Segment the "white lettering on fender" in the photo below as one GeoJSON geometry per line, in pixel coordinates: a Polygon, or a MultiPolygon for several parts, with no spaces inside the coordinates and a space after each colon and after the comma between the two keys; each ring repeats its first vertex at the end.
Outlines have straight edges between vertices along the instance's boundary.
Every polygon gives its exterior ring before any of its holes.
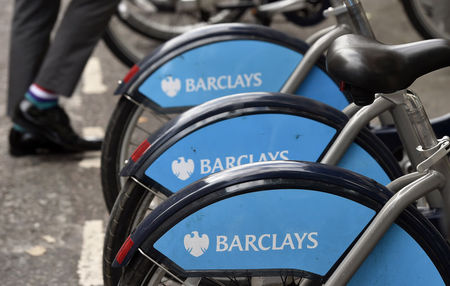
{"type": "Polygon", "coordinates": [[[262,234],[258,236],[253,234],[247,234],[242,236],[234,235],[230,238],[225,235],[220,235],[216,236],[216,252],[248,252],[252,251],[256,252],[261,251],[282,251],[289,250],[289,251],[314,249],[319,247],[318,232],[310,232],[308,233],[287,233],[283,235],[273,234],[262,234]],[[227,242],[231,240],[231,244],[227,242]]]}
{"type": "Polygon", "coordinates": [[[226,251],[228,249],[227,238],[226,236],[217,236],[216,239],[217,242],[216,247],[216,251],[219,252],[226,251]]]}
{"type": "Polygon", "coordinates": [[[318,233],[316,232],[311,232],[313,233],[309,233],[308,236],[309,241],[312,242],[312,245],[307,244],[307,248],[313,249],[317,247],[318,246],[318,242],[317,239],[313,238],[313,236],[317,237],[318,235],[318,233]]]}
{"type": "Polygon", "coordinates": [[[206,159],[202,159],[201,161],[200,159],[201,169],[201,174],[206,174],[211,173],[212,169],[210,165],[210,160],[206,159]]]}
{"type": "Polygon", "coordinates": [[[270,238],[270,235],[268,234],[264,234],[260,236],[258,240],[258,244],[259,248],[263,251],[266,251],[270,249],[270,246],[266,247],[265,248],[262,244],[263,238],[268,237],[266,238],[270,238]]]}
{"type": "Polygon", "coordinates": [[[262,85],[263,82],[261,78],[262,77],[262,73],[255,73],[254,76],[255,81],[254,86],[254,87],[258,87],[262,85]]]}
{"type": "Polygon", "coordinates": [[[194,79],[186,79],[186,85],[185,83],[186,88],[186,92],[194,92],[196,89],[194,79]]]}
{"type": "Polygon", "coordinates": [[[219,76],[217,80],[217,84],[218,88],[222,90],[227,89],[227,87],[228,86],[224,85],[223,80],[226,80],[226,76],[219,76]]]}
{"type": "Polygon", "coordinates": [[[217,172],[237,166],[240,166],[246,164],[253,163],[255,158],[259,162],[277,160],[289,160],[288,156],[289,152],[287,149],[282,151],[270,152],[258,154],[244,154],[237,156],[225,156],[224,158],[206,159],[200,159],[200,174],[204,175],[217,172]]]}
{"type": "MultiPolygon", "coordinates": [[[[246,164],[253,163],[255,158],[259,162],[271,160],[289,160],[288,155],[288,150],[284,150],[282,151],[270,152],[258,154],[244,154],[237,156],[225,156],[224,158],[206,159],[200,159],[200,174],[202,175],[214,173],[237,166],[246,164]]],[[[176,177],[181,180],[185,180],[189,178],[192,174],[195,168],[194,163],[192,159],[188,159],[185,161],[184,157],[180,157],[172,162],[172,171],[176,177]]]]}
{"type": "Polygon", "coordinates": [[[259,249],[255,246],[256,236],[254,235],[246,235],[245,238],[245,251],[249,251],[249,246],[255,251],[259,251],[259,249]]]}
{"type": "MultiPolygon", "coordinates": [[[[258,154],[245,154],[237,156],[225,156],[224,158],[206,159],[200,159],[200,174],[203,175],[214,173],[237,166],[246,164],[253,163],[255,158],[259,162],[271,160],[289,160],[288,155],[288,150],[284,150],[282,151],[270,152],[258,154]]],[[[191,177],[195,169],[196,163],[191,159],[185,159],[184,157],[180,157],[172,162],[171,170],[174,175],[180,180],[184,181],[191,177]]]]}
{"type": "Polygon", "coordinates": [[[256,73],[248,73],[233,75],[222,75],[217,77],[211,76],[195,78],[185,78],[185,89],[186,93],[203,92],[229,89],[230,90],[240,88],[247,88],[258,87],[263,84],[261,71],[256,73]]]}

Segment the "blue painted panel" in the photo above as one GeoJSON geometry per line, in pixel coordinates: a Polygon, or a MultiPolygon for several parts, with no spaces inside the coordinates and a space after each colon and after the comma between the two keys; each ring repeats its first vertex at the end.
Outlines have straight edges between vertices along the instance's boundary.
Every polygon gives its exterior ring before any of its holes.
{"type": "Polygon", "coordinates": [[[183,138],[167,150],[154,161],[145,172],[146,175],[165,187],[174,192],[191,183],[210,174],[239,165],[255,162],[275,160],[295,160],[316,161],[335,134],[336,130],[324,124],[302,117],[284,114],[259,114],[257,115],[243,116],[226,120],[209,125],[183,138]]]}
{"type": "MultiPolygon", "coordinates": [[[[232,94],[257,91],[272,92],[279,91],[302,58],[301,54],[282,46],[267,42],[252,40],[235,40],[214,43],[202,46],[186,52],[172,59],[164,64],[148,77],[139,88],[139,91],[162,107],[194,106],[215,98],[232,94]]],[[[321,100],[338,109],[344,108],[348,103],[334,82],[322,71],[315,66],[304,84],[297,93],[307,97],[321,100]]]]}
{"type": "Polygon", "coordinates": [[[380,242],[352,279],[348,285],[352,286],[361,285],[380,286],[393,285],[445,285],[439,273],[428,256],[418,244],[402,229],[398,225],[393,225],[380,242]]]}
{"type": "MultiPolygon", "coordinates": [[[[330,194],[307,190],[272,190],[236,196],[210,205],[185,218],[166,233],[153,246],[185,270],[277,269],[282,268],[305,270],[320,275],[324,275],[374,216],[374,211],[350,200],[330,194]]],[[[399,285],[445,285],[433,263],[420,246],[399,226],[393,225],[372,252],[351,280],[349,285],[368,285],[372,286],[399,285]]]]}
{"type": "Polygon", "coordinates": [[[374,211],[345,198],[316,191],[298,190],[272,190],[236,196],[208,206],[182,220],[159,239],[155,244],[155,248],[186,270],[227,269],[265,269],[278,268],[301,269],[317,274],[324,275],[372,218],[374,211]]]}
{"type": "Polygon", "coordinates": [[[391,182],[391,181],[386,173],[374,158],[357,144],[353,143],[342,158],[338,165],[340,167],[350,170],[368,177],[376,181],[381,184],[386,185],[391,182]]]}
{"type": "Polygon", "coordinates": [[[317,67],[314,67],[305,79],[296,92],[296,94],[300,95],[320,101],[325,103],[339,110],[343,110],[349,103],[336,84],[327,74],[317,67]]]}

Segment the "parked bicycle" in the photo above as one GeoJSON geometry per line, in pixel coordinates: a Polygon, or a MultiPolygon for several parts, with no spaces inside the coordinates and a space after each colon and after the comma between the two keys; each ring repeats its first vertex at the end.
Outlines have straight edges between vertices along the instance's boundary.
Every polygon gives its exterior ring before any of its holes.
{"type": "MultiPolygon", "coordinates": [[[[152,285],[156,283],[208,285],[221,285],[229,283],[248,285],[284,285],[294,283],[300,285],[380,285],[446,285],[450,283],[450,218],[450,161],[447,155],[450,151],[450,137],[437,140],[419,98],[407,88],[417,77],[443,67],[450,66],[450,41],[435,40],[395,46],[383,45],[373,40],[356,35],[345,35],[335,41],[328,51],[327,59],[330,72],[345,83],[345,87],[355,102],[365,106],[351,118],[319,161],[324,164],[292,162],[269,162],[250,164],[223,171],[191,184],[165,201],[146,216],[142,222],[134,221],[137,228],[125,242],[114,262],[116,266],[125,266],[120,285],[152,285]],[[372,119],[387,110],[391,113],[405,148],[418,171],[399,178],[388,184],[386,188],[363,176],[332,166],[341,160],[361,129],[372,119]],[[441,235],[415,207],[416,200],[427,195],[427,205],[422,207],[443,208],[444,219],[440,223],[441,235]]],[[[142,172],[136,172],[135,181],[150,194],[152,189],[160,187],[141,180],[142,172]]],[[[122,207],[132,192],[127,192],[114,208],[122,207]]],[[[142,152],[147,159],[140,161],[143,165],[151,158],[151,154],[142,152]]],[[[162,133],[171,131],[169,126],[162,133]]]]}
{"type": "MultiPolygon", "coordinates": [[[[151,133],[155,131],[170,119],[191,107],[214,98],[237,92],[256,91],[279,91],[297,67],[308,47],[303,41],[289,37],[283,33],[262,26],[238,24],[223,24],[196,30],[171,40],[156,50],[138,65],[132,68],[115,93],[125,95],[116,107],[107,129],[102,157],[102,184],[107,205],[110,210],[121,187],[119,172],[134,149],[151,133]],[[208,78],[221,78],[220,87],[212,84],[208,87],[208,78]],[[243,76],[252,77],[250,81],[241,85],[239,80],[245,80],[243,76]],[[265,55],[271,55],[270,60],[260,61],[265,55]],[[222,75],[226,78],[224,82],[222,75]]],[[[324,48],[320,47],[306,63],[307,67],[303,71],[303,79],[307,75],[309,70],[314,70],[305,84],[300,88],[301,77],[296,76],[300,81],[286,86],[293,93],[315,96],[322,94],[331,105],[341,109],[348,105],[348,100],[342,95],[334,81],[325,74],[323,60],[318,61],[324,48]],[[324,92],[316,93],[314,86],[320,86],[324,92]],[[314,62],[318,62],[318,67],[314,67],[314,62]]],[[[347,29],[341,28],[333,34],[341,33],[347,29]]]]}
{"type": "Polygon", "coordinates": [[[119,5],[116,16],[111,22],[106,32],[105,38],[106,42],[115,55],[123,62],[130,67],[149,53],[154,47],[147,39],[166,41],[181,34],[203,26],[220,23],[233,22],[239,22],[243,20],[244,16],[251,17],[253,22],[269,26],[274,15],[282,13],[289,22],[302,26],[315,25],[324,19],[322,12],[329,7],[329,0],[265,0],[261,1],[249,0],[223,0],[219,1],[203,0],[123,0],[119,5]]]}
{"type": "MultiPolygon", "coordinates": [[[[129,199],[124,202],[123,199],[117,208],[117,211],[113,215],[116,220],[116,228],[109,227],[108,235],[110,236],[106,239],[109,239],[110,243],[114,243],[114,245],[110,244],[111,245],[105,245],[105,252],[106,269],[110,267],[111,260],[111,256],[115,255],[114,249],[117,250],[118,248],[118,244],[122,243],[126,236],[134,227],[145,215],[148,209],[146,208],[152,209],[158,204],[167,196],[171,194],[171,191],[177,191],[181,186],[176,186],[168,189],[166,192],[162,191],[155,194],[150,191],[154,188],[146,189],[145,184],[141,185],[137,182],[143,182],[148,183],[148,178],[145,179],[145,177],[143,174],[147,169],[147,167],[153,162],[145,159],[145,164],[142,163],[132,170],[129,174],[136,175],[137,173],[132,172],[139,169],[140,173],[144,179],[129,183],[127,185],[124,192],[124,196],[129,196],[129,199]],[[123,222],[121,223],[117,223],[118,222],[123,222]],[[129,222],[132,221],[132,223],[129,222]]],[[[384,158],[386,159],[377,159],[376,155],[374,162],[391,162],[391,164],[381,163],[381,170],[385,170],[380,173],[386,172],[384,176],[389,180],[394,178],[399,175],[397,171],[397,175],[391,175],[396,173],[392,170],[398,170],[398,165],[395,168],[396,164],[395,159],[391,160],[384,158]],[[385,167],[390,166],[392,167],[385,167]]],[[[166,147],[171,146],[169,145],[175,141],[172,140],[179,140],[183,137],[179,137],[173,136],[174,137],[166,136],[165,135],[164,140],[158,140],[162,144],[159,146],[163,146],[165,144],[166,147]]],[[[236,110],[236,104],[243,102],[239,101],[235,104],[231,99],[226,105],[227,99],[224,99],[220,104],[220,106],[228,106],[229,110],[236,110]]],[[[333,103],[337,106],[341,105],[340,108],[346,105],[345,97],[340,96],[336,96],[333,103]],[[344,99],[344,101],[341,100],[344,99]]],[[[174,177],[167,177],[168,178],[166,181],[156,180],[160,186],[167,187],[166,182],[174,181],[179,180],[174,177]]],[[[160,150],[158,155],[153,154],[153,160],[159,156],[164,157],[160,155],[162,151],[169,152],[171,148],[156,148],[147,150],[160,150]]],[[[191,113],[191,116],[186,117],[191,119],[191,117],[204,119],[203,115],[196,109],[194,113],[191,113]],[[197,117],[192,115],[200,115],[197,117]]],[[[184,126],[182,124],[177,126],[177,128],[171,130],[172,135],[178,134],[177,132],[181,133],[184,126]]],[[[279,102],[283,102],[283,100],[287,100],[288,104],[289,105],[293,106],[295,101],[287,98],[289,97],[285,97],[276,100],[279,102]]],[[[379,150],[374,152],[372,147],[372,153],[370,151],[368,157],[373,156],[373,154],[381,154],[388,153],[387,151],[381,151],[379,150]]],[[[154,174],[154,169],[165,170],[170,170],[171,168],[170,166],[166,166],[163,168],[158,168],[154,167],[151,173],[154,174]]],[[[144,102],[143,98],[136,93],[135,92],[134,100],[138,100],[144,102]]],[[[147,75],[152,73],[150,72],[145,72],[143,77],[141,74],[140,78],[141,82],[145,80],[145,76],[149,76],[147,75]]],[[[323,114],[319,117],[317,112],[314,118],[314,115],[310,115],[313,119],[317,121],[317,118],[324,118],[323,114]]],[[[354,165],[356,161],[357,162],[362,160],[360,158],[358,161],[358,155],[354,156],[350,156],[350,158],[353,158],[354,165]]],[[[303,116],[308,113],[308,110],[304,110],[298,109],[300,114],[303,116]]],[[[194,121],[190,121],[190,124],[195,125],[198,129],[204,125],[200,125],[194,121]]],[[[372,178],[374,178],[374,175],[370,173],[371,168],[366,169],[366,175],[371,175],[372,178]]],[[[140,87],[139,83],[134,82],[130,85],[135,88],[140,87]]],[[[147,149],[144,144],[142,147],[138,149],[142,152],[147,149]]],[[[153,140],[149,140],[153,147],[157,146],[153,140]]],[[[245,30],[240,26],[234,26],[239,27],[242,35],[245,30]]],[[[128,121],[120,120],[116,122],[124,123],[128,124],[128,121]]],[[[312,89],[311,92],[315,96],[321,93],[317,92],[315,93],[312,89]]],[[[152,63],[157,62],[158,57],[154,57],[152,63]]],[[[376,142],[371,136],[368,142],[376,142]]],[[[186,60],[188,57],[184,53],[182,59],[186,60]]],[[[335,122],[330,124],[332,126],[340,126],[335,122]]],[[[309,102],[308,104],[303,105],[311,108],[312,105],[309,102]]],[[[176,161],[181,165],[183,165],[181,159],[176,161]]],[[[170,160],[164,160],[170,163],[175,161],[172,159],[170,160]]],[[[308,133],[305,137],[310,137],[312,133],[308,133]]],[[[352,169],[356,171],[362,172],[361,169],[352,169]]],[[[278,153],[273,151],[272,156],[274,156],[278,153]]],[[[160,136],[162,133],[158,133],[155,138],[160,136]]],[[[167,52],[172,50],[169,48],[164,51],[167,52]]],[[[303,159],[300,157],[290,157],[292,158],[303,159]]],[[[243,113],[240,115],[250,115],[249,113],[245,114],[243,113]]],[[[297,104],[302,105],[299,103],[303,100],[299,100],[297,104]]],[[[275,105],[274,105],[273,108],[280,107],[275,105]]],[[[312,108],[315,110],[319,110],[319,108],[312,108]]],[[[184,40],[190,39],[188,37],[183,39],[184,40]]],[[[212,117],[214,117],[213,114],[208,114],[212,117]]],[[[378,176],[377,180],[382,181],[378,176]]],[[[266,105],[265,108],[268,108],[270,106],[266,105]]],[[[192,177],[191,180],[194,178],[200,178],[198,177],[192,177]]],[[[139,78],[139,72],[136,76],[139,78]]],[[[329,125],[330,123],[325,123],[325,125],[329,125]]],[[[370,143],[366,146],[372,146],[370,143]]],[[[269,157],[269,153],[267,153],[266,156],[269,157]]],[[[350,164],[344,167],[352,166],[350,164]]],[[[215,36],[220,35],[218,32],[215,36]]],[[[139,91],[143,92],[143,88],[139,91]]],[[[340,127],[336,129],[340,131],[340,127]]],[[[191,181],[187,181],[185,185],[191,181]]],[[[227,161],[223,161],[226,162],[222,165],[225,165],[227,161]]],[[[323,88],[323,81],[321,85],[323,88]]],[[[268,109],[273,111],[275,109],[268,109]]],[[[340,117],[341,121],[343,117],[340,117]]],[[[206,138],[204,136],[200,138],[206,138]]],[[[184,158],[188,161],[188,158],[184,158]]],[[[130,161],[130,167],[132,165],[130,161]]],[[[162,190],[166,190],[163,187],[162,190]]],[[[288,60],[284,62],[289,62],[288,60]]],[[[329,98],[325,100],[330,100],[329,98]]],[[[307,147],[303,149],[308,149],[307,147]]],[[[390,158],[392,159],[392,154],[390,158]]],[[[211,164],[211,169],[213,166],[211,164]]],[[[161,178],[165,175],[163,174],[161,178]]],[[[267,104],[267,101],[264,103],[267,104]]],[[[208,93],[204,93],[205,95],[208,93]]],[[[248,102],[252,102],[251,100],[248,102]]],[[[154,104],[150,106],[154,106],[154,104]]],[[[260,108],[264,108],[260,106],[260,108]]],[[[262,142],[261,140],[258,142],[262,142]]],[[[108,273],[105,275],[109,275],[108,273]]],[[[107,283],[104,284],[108,285],[107,283]]],[[[226,51],[226,49],[223,50],[226,51]]],[[[339,118],[339,116],[336,117],[339,118]]],[[[260,38],[259,34],[258,35],[260,38]]],[[[155,98],[157,97],[152,97],[155,98]]],[[[378,144],[381,145],[383,144],[378,144]]],[[[302,158],[305,159],[307,158],[302,158]]]]}
{"type": "MultiPolygon", "coordinates": [[[[109,244],[105,245],[105,269],[110,268],[111,258],[126,236],[143,217],[149,209],[153,209],[163,199],[194,180],[204,176],[199,171],[201,164],[198,160],[193,162],[196,167],[197,172],[182,181],[173,174],[173,166],[181,166],[189,161],[194,151],[201,158],[212,158],[209,164],[204,163],[204,167],[214,169],[214,164],[218,161],[216,171],[227,164],[227,157],[232,160],[231,154],[236,153],[237,148],[243,155],[252,153],[260,158],[264,153],[267,158],[278,156],[287,146],[274,145],[264,145],[264,138],[255,137],[259,134],[268,134],[267,138],[273,138],[274,130],[282,130],[289,138],[295,138],[296,130],[286,130],[287,126],[296,126],[301,130],[302,138],[312,138],[319,152],[330,143],[324,138],[329,138],[320,133],[318,126],[333,126],[338,134],[344,121],[336,122],[337,118],[346,118],[336,111],[324,113],[317,105],[303,99],[280,96],[271,100],[264,99],[262,104],[253,98],[234,100],[230,98],[225,98],[215,103],[194,109],[183,118],[189,121],[177,120],[176,124],[157,134],[148,140],[147,144],[151,143],[151,148],[147,149],[148,145],[143,144],[132,160],[137,161],[140,153],[147,151],[139,164],[134,164],[130,161],[130,168],[125,175],[131,175],[138,181],[130,181],[125,188],[118,207],[113,211],[114,225],[109,226],[107,241],[109,244]],[[311,132],[306,132],[307,128],[296,121],[296,124],[283,122],[270,128],[260,122],[268,122],[262,120],[257,124],[248,118],[255,118],[263,112],[280,114],[280,118],[293,113],[297,116],[296,120],[307,117],[317,122],[311,132]],[[255,141],[246,140],[247,148],[235,147],[236,140],[225,140],[225,138],[244,138],[244,136],[235,136],[220,128],[221,124],[227,121],[232,122],[238,115],[243,117],[239,124],[226,128],[230,132],[236,132],[238,127],[242,127],[242,133],[251,137],[260,138],[255,141]],[[219,154],[209,154],[205,157],[204,145],[192,145],[192,142],[203,142],[207,138],[217,138],[217,134],[222,134],[220,149],[216,143],[211,144],[213,150],[217,148],[219,154]],[[222,122],[212,125],[206,117],[218,122],[218,115],[223,113],[222,122]],[[255,152],[251,148],[256,145],[261,145],[266,152],[255,152]],[[334,118],[327,121],[320,124],[320,118],[334,118]],[[222,107],[215,113],[211,112],[214,106],[222,107]],[[248,122],[253,128],[245,127],[242,122],[248,122]],[[203,132],[210,123],[210,131],[203,132]],[[198,139],[191,140],[197,134],[198,139]],[[279,105],[284,102],[285,108],[279,105]],[[218,130],[213,132],[216,125],[218,130]]],[[[362,157],[363,152],[350,153],[342,160],[348,163],[342,166],[367,175],[380,181],[386,183],[397,176],[395,170],[396,162],[391,155],[380,159],[379,154],[390,154],[387,150],[376,150],[383,144],[376,144],[376,139],[369,136],[362,150],[373,150],[362,157]],[[380,168],[373,163],[364,171],[357,164],[361,162],[367,163],[372,155],[372,162],[382,162],[380,168]],[[375,176],[376,167],[385,176],[375,176]]],[[[289,159],[316,160],[322,156],[313,152],[308,153],[311,157],[302,157],[301,150],[312,150],[311,145],[296,145],[301,155],[295,155],[294,149],[288,149],[289,159]]],[[[275,136],[283,142],[288,142],[287,138],[275,136]]],[[[267,97],[260,95],[255,98],[263,99],[267,97]]],[[[328,133],[332,138],[334,133],[328,133]]],[[[206,145],[211,142],[205,141],[206,145]]],[[[433,211],[429,213],[434,216],[433,211]]],[[[110,275],[111,271],[105,274],[110,275]]],[[[310,120],[306,126],[310,125],[310,120]]]]}
{"type": "MultiPolygon", "coordinates": [[[[120,4],[117,12],[106,31],[104,39],[111,51],[125,64],[131,67],[161,43],[154,40],[165,41],[180,34],[202,26],[220,23],[242,21],[244,16],[250,14],[257,23],[270,25],[274,14],[282,13],[288,21],[301,26],[313,25],[323,20],[321,12],[330,5],[328,0],[265,0],[261,1],[251,0],[225,0],[219,1],[197,0],[123,0],[120,4]],[[251,13],[244,13],[250,9],[251,13]]],[[[437,1],[419,0],[402,0],[401,2],[409,19],[420,34],[426,38],[445,38],[450,39],[450,26],[448,14],[450,10],[448,1],[442,0],[437,1]]]]}
{"type": "Polygon", "coordinates": [[[449,1],[441,0],[443,1],[414,0],[402,0],[402,3],[411,22],[419,33],[426,38],[443,38],[450,39],[450,20],[449,16],[450,12],[450,5],[449,1]]]}
{"type": "MultiPolygon", "coordinates": [[[[324,70],[322,55],[333,39],[340,35],[354,31],[369,37],[373,34],[361,6],[356,4],[349,13],[342,5],[342,1],[333,1],[333,10],[327,13],[336,16],[339,23],[336,27],[323,30],[307,39],[307,43],[314,43],[307,53],[308,45],[283,33],[259,26],[232,24],[215,26],[194,31],[170,41],[154,52],[143,62],[131,69],[116,93],[124,95],[116,107],[109,124],[102,154],[102,185],[107,207],[111,209],[124,181],[118,174],[133,151],[143,140],[169,120],[190,107],[214,98],[238,92],[261,91],[280,91],[293,94],[298,94],[322,101],[340,110],[344,109],[348,104],[346,97],[340,92],[337,84],[324,70]],[[240,77],[244,81],[244,75],[253,76],[249,86],[234,85],[240,77]],[[208,78],[222,79],[220,89],[214,83],[208,87],[208,78]],[[232,80],[232,84],[224,85],[223,75],[232,80]],[[173,86],[172,97],[168,95],[168,86],[173,86]],[[261,85],[255,77],[263,74],[261,85]]],[[[393,129],[384,128],[376,131],[398,158],[402,157],[401,145],[393,129]]],[[[449,117],[438,119],[433,125],[438,134],[445,134],[449,117]]],[[[349,109],[348,116],[355,110],[349,109]]]]}

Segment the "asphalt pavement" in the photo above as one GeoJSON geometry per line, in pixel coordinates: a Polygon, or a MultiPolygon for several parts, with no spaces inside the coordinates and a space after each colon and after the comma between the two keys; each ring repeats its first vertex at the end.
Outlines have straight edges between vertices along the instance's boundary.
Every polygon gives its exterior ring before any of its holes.
{"type": "MultiPolygon", "coordinates": [[[[5,113],[6,108],[7,76],[10,23],[12,15],[13,1],[1,0],[0,19],[0,95],[0,205],[0,285],[101,285],[101,262],[102,238],[107,219],[107,214],[101,191],[99,152],[66,156],[36,156],[17,158],[10,157],[8,151],[8,134],[11,124],[5,113]]],[[[76,131],[90,135],[103,134],[109,118],[118,99],[112,95],[118,80],[124,76],[127,70],[107,49],[101,42],[96,49],[72,98],[63,101],[63,105],[68,112],[76,131]]],[[[377,39],[387,43],[402,43],[419,40],[419,35],[413,30],[406,17],[399,1],[390,0],[374,1],[362,1],[368,11],[377,39]]],[[[448,113],[450,99],[445,89],[450,78],[450,69],[448,68],[419,79],[412,87],[422,95],[426,107],[432,117],[438,116],[448,113]]],[[[320,27],[302,30],[277,20],[273,26],[303,38],[320,27]]],[[[320,26],[330,25],[329,21],[320,26]]]]}

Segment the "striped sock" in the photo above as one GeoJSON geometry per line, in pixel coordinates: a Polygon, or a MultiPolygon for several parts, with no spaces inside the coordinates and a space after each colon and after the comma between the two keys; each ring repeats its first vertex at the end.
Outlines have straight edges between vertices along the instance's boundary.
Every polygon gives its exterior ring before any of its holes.
{"type": "Polygon", "coordinates": [[[14,123],[13,125],[13,129],[19,132],[24,133],[27,131],[26,129],[19,125],[14,123]]]}
{"type": "Polygon", "coordinates": [[[33,105],[42,110],[44,109],[48,109],[54,107],[58,104],[58,95],[34,83],[29,88],[26,94],[25,93],[25,98],[33,104],[33,105]]]}

